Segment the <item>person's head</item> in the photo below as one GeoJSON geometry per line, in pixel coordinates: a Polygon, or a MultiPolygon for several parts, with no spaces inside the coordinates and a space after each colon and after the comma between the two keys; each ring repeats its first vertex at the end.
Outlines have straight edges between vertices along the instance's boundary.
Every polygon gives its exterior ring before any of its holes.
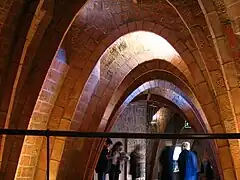
{"type": "Polygon", "coordinates": [[[109,138],[107,138],[104,145],[106,146],[104,147],[108,147],[106,148],[110,147],[113,143],[111,139],[109,138]]]}
{"type": "Polygon", "coordinates": [[[137,152],[141,151],[141,146],[142,145],[138,144],[136,145],[134,150],[137,152]]]}
{"type": "Polygon", "coordinates": [[[189,152],[190,148],[190,143],[188,142],[183,142],[182,145],[182,150],[188,150],[189,152]]]}
{"type": "Polygon", "coordinates": [[[122,142],[118,141],[113,145],[112,151],[114,152],[117,151],[121,151],[122,150],[122,146],[123,146],[122,142]]]}

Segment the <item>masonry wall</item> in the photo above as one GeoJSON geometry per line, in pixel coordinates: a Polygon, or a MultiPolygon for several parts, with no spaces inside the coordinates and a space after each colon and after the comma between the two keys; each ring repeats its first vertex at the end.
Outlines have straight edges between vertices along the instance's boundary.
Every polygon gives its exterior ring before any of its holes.
{"type": "MultiPolygon", "coordinates": [[[[42,89],[40,93],[32,115],[29,124],[28,129],[33,130],[45,130],[47,127],[49,116],[54,106],[58,93],[63,81],[68,67],[66,63],[57,57],[58,58],[54,59],[48,72],[43,85],[42,89]]],[[[44,138],[35,136],[26,136],[24,140],[16,175],[15,176],[15,180],[26,179],[34,179],[35,172],[36,170],[36,166],[39,160],[39,164],[46,168],[46,158],[42,159],[38,159],[40,153],[46,154],[46,147],[40,152],[41,148],[44,138]]]]}

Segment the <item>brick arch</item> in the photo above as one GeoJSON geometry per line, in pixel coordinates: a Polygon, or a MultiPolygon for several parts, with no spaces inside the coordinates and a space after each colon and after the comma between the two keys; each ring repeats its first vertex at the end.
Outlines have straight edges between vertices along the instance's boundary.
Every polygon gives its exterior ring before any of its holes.
{"type": "MultiPolygon", "coordinates": [[[[95,122],[94,124],[88,125],[91,127],[93,127],[97,125],[95,122]]],[[[137,73],[143,73],[142,69],[140,72],[137,73]]],[[[129,80],[133,79],[129,76],[130,77],[129,80]]],[[[131,82],[126,83],[129,84],[131,84],[131,82]]],[[[101,107],[101,106],[102,105],[98,106],[101,107]]],[[[85,173],[88,174],[90,173],[85,173]]],[[[155,65],[154,67],[156,67],[155,65]]],[[[153,68],[153,67],[152,66],[152,68],[153,68]]],[[[141,68],[140,67],[140,69],[141,69],[141,68]]],[[[134,76],[133,75],[133,77],[134,77],[134,76]]],[[[109,92],[108,91],[108,93],[109,93],[109,92]]],[[[98,114],[99,114],[99,113],[98,112],[98,114]]]]}
{"type": "MultiPolygon", "coordinates": [[[[130,84],[132,83],[128,81],[126,84],[130,84]]],[[[128,78],[131,80],[133,78],[128,78]]],[[[223,143],[223,144],[227,145],[225,143],[227,142],[223,143]]],[[[215,122],[214,122],[212,123],[217,123],[215,122]]],[[[122,89],[122,91],[123,91],[123,90],[122,89]]],[[[208,113],[208,115],[209,115],[209,114],[208,113]]]]}
{"type": "MultiPolygon", "coordinates": [[[[231,72],[230,67],[234,67],[234,63],[230,63],[225,66],[228,71],[228,78],[219,64],[219,57],[226,58],[227,62],[229,60],[229,56],[227,52],[226,54],[227,49],[222,47],[223,39],[219,38],[218,46],[216,46],[215,38],[219,35],[218,31],[221,26],[218,20],[215,24],[215,19],[218,19],[217,9],[210,1],[210,6],[204,5],[206,9],[210,7],[213,11],[216,10],[214,13],[209,14],[208,23],[206,22],[203,14],[199,13],[199,16],[190,15],[189,13],[185,13],[184,9],[181,4],[176,1],[172,2],[172,3],[178,11],[188,27],[190,27],[191,27],[191,30],[188,28],[187,31],[191,31],[190,35],[188,34],[188,40],[191,39],[190,42],[198,46],[196,48],[195,46],[189,51],[194,51],[195,48],[195,56],[198,61],[197,65],[201,67],[202,72],[200,76],[208,77],[206,82],[202,82],[198,87],[199,91],[202,89],[208,89],[207,86],[211,87],[210,88],[210,93],[214,95],[214,101],[218,102],[219,113],[221,113],[221,122],[224,126],[229,132],[237,132],[238,130],[236,114],[234,114],[233,110],[237,110],[239,106],[237,102],[234,102],[235,97],[238,93],[238,89],[234,89],[231,93],[225,89],[228,89],[227,81],[225,81],[230,79],[232,84],[236,85],[237,79],[237,74],[234,70],[234,77],[235,78],[231,79],[231,72]],[[216,37],[211,35],[212,30],[217,31],[216,37]],[[212,36],[214,41],[209,40],[208,36],[212,36]],[[213,24],[215,29],[208,25],[213,24]],[[221,53],[219,54],[220,49],[222,49],[221,53]],[[203,29],[207,29],[211,29],[206,31],[203,29]],[[229,124],[233,124],[230,127],[229,124]]],[[[201,8],[195,0],[184,5],[193,12],[201,12],[201,8]],[[189,8],[189,3],[191,3],[195,6],[193,8],[189,8]]],[[[231,141],[232,148],[233,154],[240,154],[237,150],[238,142],[236,141],[231,141]]],[[[186,38],[186,34],[189,33],[184,31],[183,30],[182,37],[186,38]]],[[[238,162],[234,162],[237,168],[239,166],[238,162]]],[[[223,3],[218,7],[226,7],[223,3]]],[[[128,28],[132,28],[135,27],[129,24],[128,28]]],[[[127,30],[121,29],[123,33],[127,30]]],[[[204,101],[204,99],[200,98],[200,101],[204,101]]],[[[151,24],[148,28],[152,29],[151,24]]],[[[149,24],[146,20],[145,24],[149,24]]],[[[233,172],[228,172],[231,174],[233,172]]]]}
{"type": "MultiPolygon", "coordinates": [[[[85,68],[74,67],[74,62],[68,61],[70,62],[69,66],[70,66],[68,74],[65,82],[68,86],[67,88],[62,91],[60,91],[60,94],[58,99],[56,103],[56,109],[59,105],[61,107],[65,107],[65,109],[63,115],[63,119],[69,123],[69,120],[71,120],[75,111],[75,108],[78,102],[78,99],[81,93],[81,95],[80,100],[83,95],[87,92],[83,90],[83,88],[88,90],[87,91],[88,98],[92,96],[89,96],[89,87],[84,85],[87,80],[90,73],[91,75],[91,71],[95,64],[92,61],[90,56],[90,61],[85,63],[87,64],[83,67],[85,68]],[[80,75],[83,79],[80,81],[76,81],[79,77],[80,75]],[[68,96],[67,98],[66,100],[66,96],[68,96]]],[[[174,62],[182,71],[186,73],[187,78],[190,80],[192,79],[189,72],[185,69],[186,67],[183,62],[184,61],[178,61],[179,56],[178,58],[174,57],[174,59],[171,59],[173,64],[174,62]],[[182,64],[183,63],[183,67],[182,64]]],[[[104,87],[108,82],[107,78],[100,78],[100,83],[96,84],[98,89],[100,85],[104,87]]],[[[131,64],[130,60],[129,61],[130,63],[126,63],[123,68],[127,68],[129,71],[129,67],[133,68],[137,64],[131,64]]],[[[116,86],[116,82],[119,81],[115,79],[109,83],[110,85],[111,86],[116,86]]],[[[97,93],[97,98],[101,96],[99,93],[103,92],[99,89],[100,90],[95,90],[95,93],[97,93]]],[[[76,122],[74,122],[71,126],[76,128],[77,126],[76,122]]],[[[100,56],[101,55],[101,51],[99,52],[97,48],[96,51],[99,55],[100,56]]],[[[166,66],[166,70],[167,69],[171,68],[171,66],[166,66]]],[[[90,82],[90,88],[95,88],[91,84],[90,82]]],[[[121,73],[122,79],[124,74],[122,74],[121,73]]],[[[126,71],[125,74],[126,75],[128,71],[126,71]]],[[[86,105],[88,103],[84,103],[86,107],[86,105]]],[[[141,54],[137,57],[139,58],[141,54]]],[[[61,145],[64,146],[64,143],[61,145]]],[[[179,71],[178,74],[180,75],[179,71]]],[[[80,113],[83,114],[83,112],[80,113]]]]}
{"type": "MultiPolygon", "coordinates": [[[[58,11],[54,11],[52,19],[49,17],[40,23],[39,29],[45,29],[45,32],[43,36],[37,34],[34,38],[39,39],[29,47],[27,54],[24,57],[24,61],[23,65],[20,62],[20,66],[23,66],[23,71],[21,72],[20,77],[19,88],[15,95],[14,103],[9,122],[9,128],[19,128],[19,119],[27,119],[24,124],[20,125],[24,128],[27,128],[29,120],[42,85],[48,69],[62,39],[69,26],[72,22],[75,16],[85,2],[85,1],[72,2],[64,1],[54,3],[54,8],[58,9],[58,11]],[[62,14],[63,9],[68,12],[66,14],[62,14]],[[50,20],[50,25],[46,27],[49,22],[50,20]]],[[[3,158],[2,163],[3,167],[1,169],[3,176],[3,178],[14,179],[14,177],[18,161],[18,158],[20,151],[23,138],[14,138],[7,136],[5,142],[4,149],[1,148],[3,158]],[[10,154],[16,154],[15,159],[10,161],[10,154]],[[11,147],[15,146],[13,142],[18,144],[15,149],[11,147]]],[[[9,93],[13,87],[14,79],[19,77],[15,74],[20,67],[16,66],[20,60],[21,55],[26,52],[21,52],[25,42],[25,36],[28,31],[28,27],[32,20],[34,12],[39,1],[35,1],[31,5],[29,11],[25,11],[26,15],[23,26],[23,31],[15,32],[15,35],[19,35],[20,39],[14,55],[18,56],[19,59],[13,59],[14,62],[8,70],[11,72],[7,77],[10,88],[6,91],[9,93]]],[[[9,15],[9,19],[6,20],[6,25],[12,28],[11,23],[14,22],[11,18],[15,18],[15,16],[20,16],[15,13],[13,15],[9,15]]],[[[12,8],[17,11],[25,10],[18,7],[17,4],[22,3],[17,0],[12,8]]],[[[10,33],[6,29],[2,29],[1,33],[4,34],[10,33]]],[[[11,3],[6,1],[2,4],[7,7],[11,3]]],[[[0,102],[5,105],[6,103],[6,99],[4,99],[0,102]]],[[[4,115],[2,124],[4,124],[6,119],[4,115]]],[[[9,95],[2,95],[9,98],[8,101],[10,101],[9,95]]],[[[44,8],[48,8],[48,3],[44,8]]],[[[7,49],[8,47],[0,46],[7,49]]],[[[19,21],[15,23],[23,23],[19,21]]],[[[12,43],[15,45],[16,41],[12,43]]],[[[9,57],[5,55],[4,58],[9,57]]]]}
{"type": "MultiPolygon", "coordinates": [[[[207,39],[200,35],[199,30],[195,29],[192,30],[192,33],[195,38],[195,42],[198,44],[198,48],[205,60],[204,62],[211,80],[210,84],[214,85],[213,91],[216,97],[216,101],[218,102],[221,116],[221,122],[226,130],[226,131],[231,132],[238,132],[238,109],[239,105],[236,101],[236,97],[240,94],[239,88],[236,87],[239,86],[237,75],[238,71],[237,68],[237,63],[234,59],[239,59],[238,52],[233,50],[237,43],[237,39],[234,30],[236,33],[236,19],[232,17],[234,16],[230,11],[230,6],[226,6],[226,4],[230,5],[235,8],[240,5],[233,4],[233,3],[229,1],[220,1],[217,3],[209,1],[202,1],[200,0],[198,9],[204,13],[201,16],[205,18],[207,26],[209,30],[209,36],[212,37],[212,41],[208,41],[207,39]],[[211,56],[204,54],[204,49],[208,49],[212,51],[211,56]],[[234,20],[230,23],[226,23],[229,19],[234,20]],[[207,55],[209,58],[211,59],[207,59],[207,55]]],[[[235,140],[236,141],[229,141],[230,145],[231,153],[234,161],[234,165],[237,179],[240,179],[240,171],[239,169],[240,165],[238,161],[234,158],[236,154],[240,154],[239,149],[239,141],[235,140]]],[[[186,18],[186,14],[182,13],[182,17],[189,26],[195,24],[192,19],[186,18]]],[[[231,179],[234,174],[230,171],[225,171],[224,176],[227,179],[231,179]]],[[[172,4],[179,10],[180,14],[184,7],[180,10],[180,6],[176,1],[172,4]]],[[[195,4],[198,2],[194,2],[195,4]]]]}
{"type": "MultiPolygon", "coordinates": [[[[13,100],[11,98],[12,94],[17,89],[14,85],[14,79],[17,73],[18,69],[18,64],[21,64],[20,59],[20,53],[23,49],[24,44],[24,40],[27,36],[28,30],[30,28],[30,24],[34,16],[29,14],[29,13],[36,10],[37,2],[27,3],[21,0],[17,2],[9,1],[3,2],[1,9],[0,36],[0,61],[1,67],[0,82],[1,80],[0,87],[0,128],[8,128],[9,123],[8,119],[12,109],[11,105],[13,104],[13,100]],[[25,23],[21,23],[22,20],[25,23]]],[[[0,139],[1,143],[0,152],[0,161],[1,167],[0,171],[3,172],[6,170],[6,163],[2,163],[3,159],[3,151],[5,147],[4,143],[5,141],[5,136],[1,136],[0,139]]]]}
{"type": "MultiPolygon", "coordinates": [[[[84,2],[79,2],[79,4],[76,4],[76,3],[72,5],[72,12],[67,14],[72,17],[63,17],[60,15],[56,14],[54,14],[54,19],[52,22],[50,30],[45,34],[49,35],[54,34],[53,36],[50,36],[54,38],[53,39],[57,38],[56,43],[57,45],[59,41],[60,42],[61,37],[63,33],[66,29],[68,25],[72,19],[75,13],[73,12],[77,12],[81,6],[84,2]],[[53,22],[60,22],[60,23],[56,25],[57,24],[53,22]],[[55,30],[51,30],[51,28],[53,29],[57,29],[56,33],[55,30]]],[[[29,103],[31,102],[35,102],[37,96],[33,97],[28,99],[31,99],[28,101],[26,106],[29,105],[28,107],[30,107],[31,107],[31,105],[33,110],[34,103],[29,103]]],[[[41,59],[45,61],[41,61],[40,59],[40,62],[46,62],[53,58],[51,58],[41,57],[41,59]]],[[[65,2],[65,5],[63,0],[60,2],[64,4],[62,7],[65,7],[63,8],[68,9],[65,2]]],[[[28,92],[25,93],[24,94],[22,90],[19,96],[25,97],[23,96],[26,94],[28,94],[28,92]]],[[[20,113],[16,113],[17,111],[18,110],[14,110],[14,114],[19,114],[15,116],[18,117],[19,117],[20,113]]],[[[45,41],[45,45],[40,45],[43,47],[49,43],[48,41],[45,41]]],[[[34,82],[34,78],[26,82],[33,82],[34,82]]],[[[36,93],[37,95],[41,87],[37,88],[36,88],[38,92],[36,93]]],[[[46,53],[41,53],[44,54],[50,55],[45,51],[41,51],[46,53]]],[[[48,36],[44,38],[49,40],[48,36]]],[[[55,45],[53,49],[55,49],[57,48],[55,45]]],[[[51,47],[49,51],[49,52],[52,51],[51,47]]],[[[46,46],[46,48],[47,50],[49,46],[46,46]]],[[[17,104],[17,106],[23,106],[18,104],[17,104]]],[[[59,10],[59,13],[63,12],[59,10]]],[[[45,78],[42,78],[42,82],[43,80],[45,78]]],[[[47,63],[45,64],[49,64],[51,63],[47,63]]],[[[51,53],[50,57],[52,55],[51,53]]],[[[35,76],[38,77],[38,75],[35,76]]],[[[29,84],[33,85],[31,83],[29,84]]],[[[30,96],[31,95],[27,96],[30,97],[30,96]]],[[[45,70],[47,71],[46,68],[45,70]]],[[[40,72],[39,74],[41,74],[40,72]]],[[[29,83],[25,83],[27,84],[29,83]]],[[[36,85],[38,85],[37,83],[36,85]]],[[[54,42],[55,44],[55,41],[54,42]]],[[[46,75],[46,72],[45,73],[46,75]]]]}
{"type": "MultiPolygon", "coordinates": [[[[136,89],[125,98],[123,97],[125,100],[121,105],[120,107],[116,106],[116,109],[119,109],[115,112],[113,111],[114,116],[116,115],[117,116],[121,114],[121,112],[118,112],[119,110],[122,111],[128,104],[142,93],[147,91],[150,90],[155,94],[159,95],[163,97],[177,106],[185,115],[189,120],[192,120],[192,124],[195,128],[197,130],[202,131],[206,131],[204,126],[203,128],[200,123],[198,121],[200,120],[198,116],[196,116],[196,114],[195,109],[191,108],[195,105],[190,104],[189,100],[185,99],[186,95],[178,88],[173,84],[168,82],[169,81],[163,81],[161,80],[156,79],[145,82],[139,86],[138,85],[138,84],[132,86],[138,86],[136,89]],[[192,118],[195,117],[195,119],[192,118]],[[198,123],[195,122],[197,121],[198,123]]],[[[111,128],[111,122],[107,125],[106,130],[111,128]]],[[[118,117],[112,117],[115,119],[118,119],[118,117]]],[[[154,73],[151,73],[150,77],[154,73]]],[[[129,93],[128,89],[126,92],[128,91],[129,93]]]]}
{"type": "MultiPolygon", "coordinates": [[[[149,101],[152,101],[157,103],[161,105],[160,106],[166,107],[173,110],[173,112],[174,112],[180,115],[183,119],[187,119],[187,117],[186,116],[178,106],[169,100],[165,98],[164,97],[159,95],[156,93],[151,93],[151,95],[149,99],[149,101]]],[[[148,94],[141,94],[137,96],[129,103],[133,103],[142,101],[146,101],[148,98],[148,94]]]]}
{"type": "MultiPolygon", "coordinates": [[[[176,72],[177,74],[177,75],[181,76],[181,73],[173,66],[169,63],[165,61],[154,60],[153,62],[157,63],[158,64],[152,64],[151,61],[149,61],[145,63],[141,66],[140,64],[139,67],[140,65],[139,69],[141,69],[145,71],[147,71],[147,69],[153,67],[151,68],[155,67],[162,68],[166,67],[167,64],[168,66],[169,67],[165,69],[169,69],[167,70],[172,71],[172,73],[176,72]],[[145,65],[153,65],[151,66],[143,66],[145,65]],[[158,67],[160,66],[162,65],[162,67],[158,67]],[[159,64],[159,62],[160,62],[162,63],[159,64]],[[149,68],[146,68],[147,67],[149,68]]],[[[104,108],[107,104],[104,104],[107,102],[105,98],[107,98],[106,95],[109,97],[111,97],[111,92],[108,91],[110,90],[105,89],[105,91],[103,97],[102,95],[103,99],[99,101],[98,107],[100,107],[104,108]]],[[[98,124],[91,124],[91,125],[88,123],[93,123],[89,121],[87,122],[85,121],[83,129],[87,130],[89,126],[90,126],[94,125],[93,126],[97,128],[96,125],[98,124]]],[[[97,115],[101,115],[103,112],[102,110],[95,113],[99,114],[97,115]]],[[[85,112],[86,115],[89,115],[87,114],[89,113],[85,112]]],[[[86,120],[90,118],[91,120],[91,117],[87,118],[86,119],[86,120]]],[[[99,108],[97,109],[100,110],[99,108]]],[[[67,149],[69,149],[68,147],[67,149]]],[[[64,159],[66,159],[65,157],[64,159]]],[[[80,167],[79,169],[81,169],[80,167]]],[[[61,176],[63,176],[62,174],[61,176]]]]}
{"type": "MultiPolygon", "coordinates": [[[[37,64],[35,67],[41,66],[40,67],[41,70],[37,73],[35,73],[27,80],[25,81],[28,82],[24,84],[24,88],[18,93],[20,98],[21,97],[26,97],[26,99],[21,99],[22,102],[26,102],[26,107],[28,107],[30,112],[32,108],[33,110],[34,103],[37,97],[38,92],[37,91],[40,90],[39,76],[43,82],[44,77],[44,73],[46,74],[47,69],[46,67],[50,65],[50,60],[53,58],[49,58],[45,56],[44,57],[41,55],[46,54],[50,56],[54,56],[54,52],[55,53],[53,49],[56,49],[58,45],[61,40],[61,36],[66,32],[64,32],[72,19],[70,16],[73,16],[80,6],[81,3],[83,4],[84,2],[79,2],[79,4],[69,4],[75,9],[70,9],[71,13],[68,13],[69,17],[63,17],[59,15],[59,16],[56,14],[52,15],[54,16],[51,22],[60,22],[59,25],[54,23],[49,23],[51,24],[39,46],[38,50],[36,53],[35,58],[33,62],[37,64]],[[36,88],[32,93],[24,92],[29,89],[26,85],[30,85],[36,88]],[[48,37],[52,37],[52,42],[57,44],[52,45],[51,43],[51,47],[47,46],[49,41],[48,37]],[[58,28],[60,24],[64,24],[64,27],[58,28]],[[38,64],[38,62],[44,62],[43,66],[38,64]],[[34,81],[34,75],[38,80],[39,81],[34,81]],[[43,61],[37,61],[39,59],[43,59],[43,61]],[[57,32],[55,33],[54,29],[57,29],[57,32]],[[24,95],[26,94],[24,93],[28,94],[28,97],[24,95]],[[37,82],[39,82],[37,84],[33,84],[37,82]],[[33,93],[36,91],[36,94],[33,93]],[[30,96],[33,95],[34,94],[34,96],[30,96]]],[[[61,8],[68,9],[65,2],[61,1],[64,5],[60,4],[55,5],[60,8],[59,12],[61,12],[61,8]]],[[[11,118],[16,120],[20,113],[16,113],[17,110],[14,109],[14,115],[16,114],[16,118],[11,118]]],[[[20,76],[24,77],[24,73],[20,76]]],[[[16,105],[21,106],[21,103],[16,105]]],[[[24,72],[27,74],[28,71],[24,72]]]]}
{"type": "MultiPolygon", "coordinates": [[[[140,88],[142,90],[138,90],[138,93],[140,93],[148,89],[143,89],[146,88],[153,88],[155,86],[160,87],[158,86],[162,87],[161,86],[160,84],[150,83],[149,84],[147,87],[146,85],[140,88]]],[[[130,100],[137,96],[137,94],[133,92],[132,94],[135,95],[129,99],[127,99],[127,103],[123,102],[122,105],[126,107],[128,103],[128,102],[132,101],[130,100]]],[[[90,164],[89,162],[90,166],[93,166],[92,168],[90,167],[87,168],[89,171],[86,172],[86,174],[91,174],[91,170],[93,170],[94,164],[94,163],[91,162],[90,164]]],[[[116,107],[116,109],[120,109],[121,112],[124,108],[125,107],[123,107],[116,107]]],[[[195,116],[192,113],[188,112],[187,113],[189,118],[189,114],[191,116],[195,116]]],[[[92,147],[95,147],[93,148],[95,151],[98,146],[96,144],[92,147]]],[[[117,113],[117,116],[121,113],[119,112],[114,112],[112,113],[116,115],[117,113]]],[[[92,154],[91,157],[94,157],[94,154],[92,154]]],[[[161,88],[165,88],[168,86],[164,87],[164,86],[161,88]]],[[[106,129],[107,132],[110,129],[106,129]]],[[[151,76],[148,77],[152,77],[152,73],[151,76]]],[[[174,88],[172,87],[170,86],[170,88],[174,88]]],[[[141,82],[142,81],[138,82],[141,83],[141,82]]],[[[111,118],[112,117],[108,118],[111,119],[111,118]]],[[[114,118],[117,119],[117,117],[114,118]]],[[[138,86],[137,84],[136,87],[138,86]]],[[[111,127],[110,125],[109,128],[111,127]]],[[[129,96],[131,96],[130,94],[129,96]]]]}
{"type": "MultiPolygon", "coordinates": [[[[201,81],[197,83],[198,85],[196,89],[196,91],[201,91],[203,89],[208,89],[207,87],[209,83],[210,80],[208,78],[205,83],[204,80],[203,73],[200,72],[202,71],[194,71],[195,75],[197,74],[197,78],[193,78],[196,80],[200,80],[201,81]]],[[[106,44],[106,41],[108,45],[109,42],[112,42],[114,38],[118,37],[119,30],[115,30],[113,35],[108,38],[103,42],[106,44]]],[[[107,45],[103,45],[101,43],[97,48],[99,52],[101,52],[105,51],[105,49],[107,45]]],[[[150,26],[152,28],[150,28],[151,30],[154,26],[154,24],[148,23],[146,20],[146,24],[150,26]]],[[[210,89],[207,93],[209,94],[209,93],[211,94],[212,93],[211,88],[210,89]]],[[[93,54],[94,58],[96,57],[98,58],[99,56],[95,54],[93,54]]],[[[195,65],[197,64],[193,64],[193,67],[197,67],[195,65]]],[[[122,32],[126,33],[127,31],[125,30],[122,32]]],[[[185,58],[189,60],[190,60],[189,55],[188,58],[185,58]]],[[[145,22],[144,21],[142,26],[143,27],[145,22]]],[[[204,101],[204,99],[200,99],[202,98],[199,99],[204,101]]],[[[185,54],[184,57],[186,57],[187,56],[185,54]]],[[[146,26],[145,29],[148,29],[146,26]]],[[[140,21],[140,25],[141,27],[141,23],[140,21]]],[[[129,23],[129,27],[131,26],[129,23]]],[[[93,58],[91,55],[91,59],[93,58]]],[[[222,102],[217,101],[220,103],[222,102]]],[[[133,25],[135,23],[134,21],[133,25]]],[[[190,57],[192,57],[191,54],[190,57]]],[[[207,102],[202,102],[205,103],[207,102]]],[[[221,105],[220,106],[221,108],[221,105]]]]}
{"type": "MultiPolygon", "coordinates": [[[[168,100],[156,93],[152,92],[150,92],[151,94],[149,101],[150,100],[158,103],[161,102],[160,104],[167,107],[171,109],[178,114],[184,119],[188,119],[190,123],[194,121],[192,118],[196,118],[193,116],[189,116],[187,117],[181,109],[173,103],[172,102],[168,100]],[[191,119],[189,119],[190,117],[191,119]]],[[[214,172],[218,172],[221,178],[223,178],[222,170],[221,165],[221,163],[217,153],[218,153],[217,148],[217,147],[214,141],[210,140],[211,141],[208,141],[211,148],[211,152],[213,156],[213,158],[216,164],[217,170],[214,172]]],[[[138,96],[134,98],[132,102],[146,101],[148,95],[146,94],[141,94],[143,95],[138,95],[138,96]]],[[[201,128],[195,129],[197,128],[191,127],[193,128],[195,132],[201,132],[201,128]]],[[[187,114],[189,114],[188,112],[184,112],[187,114]]],[[[174,121],[173,119],[172,121],[174,121]]],[[[170,123],[169,121],[168,123],[170,123]]]]}

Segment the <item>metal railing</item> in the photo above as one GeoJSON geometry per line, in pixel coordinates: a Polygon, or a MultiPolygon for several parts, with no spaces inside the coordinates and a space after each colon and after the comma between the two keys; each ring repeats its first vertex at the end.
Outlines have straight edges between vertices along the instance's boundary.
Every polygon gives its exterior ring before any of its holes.
{"type": "Polygon", "coordinates": [[[163,133],[165,134],[155,133],[118,133],[108,132],[110,133],[102,132],[84,132],[68,131],[64,131],[42,130],[30,130],[8,129],[0,129],[0,135],[21,135],[42,136],[47,138],[47,176],[47,180],[49,180],[50,176],[50,137],[58,136],[61,137],[71,137],[92,138],[118,138],[139,139],[240,139],[240,133],[228,133],[206,134],[169,134],[163,133]]]}

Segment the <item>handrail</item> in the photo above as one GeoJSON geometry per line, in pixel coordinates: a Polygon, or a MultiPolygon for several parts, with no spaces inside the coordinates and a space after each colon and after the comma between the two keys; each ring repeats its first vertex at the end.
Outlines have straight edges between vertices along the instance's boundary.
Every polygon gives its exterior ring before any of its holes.
{"type": "Polygon", "coordinates": [[[50,180],[50,138],[51,136],[68,137],[91,138],[108,138],[106,137],[115,138],[136,139],[240,139],[240,133],[228,133],[206,134],[184,134],[152,133],[125,133],[103,132],[89,132],[67,131],[45,130],[34,130],[12,129],[0,129],[0,135],[21,135],[26,136],[24,135],[37,136],[43,136],[47,138],[47,165],[46,180],[50,180]]]}
{"type": "Polygon", "coordinates": [[[220,133],[212,134],[214,133],[202,134],[180,134],[160,133],[124,133],[104,132],[87,132],[67,131],[43,130],[30,130],[10,129],[0,129],[0,134],[5,135],[21,135],[42,136],[48,136],[46,137],[52,136],[69,137],[100,138],[105,138],[109,137],[114,138],[123,138],[134,139],[132,138],[139,139],[240,139],[240,133],[220,133]]]}

